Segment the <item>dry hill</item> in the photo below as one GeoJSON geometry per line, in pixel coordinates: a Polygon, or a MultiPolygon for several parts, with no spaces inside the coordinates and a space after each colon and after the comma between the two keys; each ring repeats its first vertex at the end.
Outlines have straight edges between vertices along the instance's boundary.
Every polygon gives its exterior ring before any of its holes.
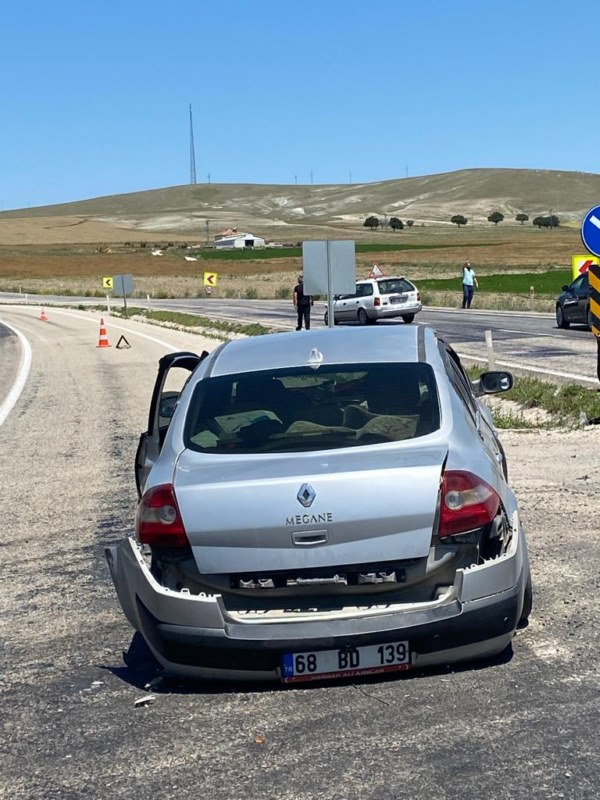
{"type": "Polygon", "coordinates": [[[202,241],[224,227],[236,227],[273,240],[298,240],[303,238],[368,237],[370,233],[361,227],[364,220],[370,214],[414,220],[415,224],[447,228],[451,215],[462,214],[469,218],[470,224],[484,224],[491,211],[499,210],[506,216],[504,226],[513,222],[516,213],[525,212],[532,218],[539,214],[557,213],[563,223],[577,223],[584,212],[600,201],[600,175],[590,173],[505,169],[474,169],[428,176],[361,184],[300,186],[294,185],[208,184],[189,185],[104,197],[64,204],[3,212],[0,216],[0,244],[9,245],[139,241],[169,238],[174,240],[193,239],[202,241]]]}

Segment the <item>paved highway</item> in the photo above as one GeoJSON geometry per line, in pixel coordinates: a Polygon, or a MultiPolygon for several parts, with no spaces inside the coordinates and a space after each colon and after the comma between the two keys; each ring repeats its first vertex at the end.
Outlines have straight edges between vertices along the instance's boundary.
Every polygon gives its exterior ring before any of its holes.
{"type": "MultiPolygon", "coordinates": [[[[500,365],[516,371],[521,367],[532,374],[559,380],[575,381],[589,385],[596,385],[596,345],[589,331],[584,326],[573,326],[568,330],[557,329],[554,314],[427,308],[417,316],[416,321],[433,326],[445,336],[461,354],[482,361],[487,359],[485,331],[492,330],[495,356],[500,365]]],[[[295,314],[291,301],[212,299],[197,299],[151,300],[151,308],[177,311],[229,321],[248,323],[256,322],[275,329],[290,330],[295,326],[295,314]]],[[[98,305],[98,299],[66,297],[62,298],[35,296],[36,307],[43,305],[50,308],[55,303],[75,305],[98,305]]],[[[314,306],[312,317],[314,327],[323,326],[324,303],[320,302],[314,306]]],[[[0,294],[0,302],[14,300],[24,302],[22,294],[0,294]]],[[[137,300],[129,303],[146,307],[148,303],[137,300]]],[[[381,324],[402,325],[403,322],[389,321],[381,324]]],[[[112,304],[122,305],[122,300],[111,300],[112,304]]]]}
{"type": "MultiPolygon", "coordinates": [[[[121,613],[103,556],[103,547],[131,533],[136,502],[132,465],[138,437],[144,426],[158,358],[170,350],[212,348],[216,342],[193,335],[115,319],[107,321],[110,348],[97,348],[99,314],[49,308],[49,322],[39,322],[39,308],[0,308],[0,319],[23,333],[33,348],[31,370],[20,397],[0,428],[0,482],[3,492],[3,523],[0,529],[0,685],[3,733],[0,787],[1,800],[116,800],[203,797],[213,800],[386,800],[443,798],[447,800],[597,800],[600,775],[597,758],[599,607],[597,588],[600,560],[597,544],[598,481],[599,431],[506,433],[504,441],[529,540],[534,576],[535,608],[530,627],[518,634],[512,657],[462,668],[302,688],[160,684],[153,689],[153,704],[136,709],[134,702],[150,693],[144,686],[157,675],[155,663],[121,613]],[[117,350],[114,345],[121,332],[131,341],[132,349],[117,350]]],[[[16,373],[20,356],[15,334],[0,326],[0,360],[3,383],[16,373]]],[[[474,343],[490,319],[471,314],[467,333],[474,343]]],[[[436,318],[460,327],[456,316],[439,314],[436,318]]],[[[526,334],[506,333],[509,348],[526,334]]]]}

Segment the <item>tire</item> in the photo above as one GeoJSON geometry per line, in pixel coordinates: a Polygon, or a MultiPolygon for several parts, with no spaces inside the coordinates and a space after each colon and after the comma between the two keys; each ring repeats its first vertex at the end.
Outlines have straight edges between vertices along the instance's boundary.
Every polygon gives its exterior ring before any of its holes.
{"type": "Polygon", "coordinates": [[[364,308],[359,308],[357,314],[357,319],[359,324],[363,326],[369,324],[369,319],[367,314],[364,308]]]}
{"type": "Polygon", "coordinates": [[[519,629],[527,625],[533,606],[533,597],[531,573],[528,574],[528,575],[524,592],[523,605],[518,625],[519,629]]]}
{"type": "Polygon", "coordinates": [[[564,318],[564,311],[561,305],[556,305],[556,319],[557,327],[563,329],[567,329],[570,327],[570,323],[564,318]]]}
{"type": "Polygon", "coordinates": [[[413,322],[415,317],[415,314],[407,314],[402,316],[404,323],[409,324],[413,322]]]}
{"type": "Polygon", "coordinates": [[[327,327],[328,325],[328,313],[329,312],[325,311],[324,316],[324,323],[327,327]]]}

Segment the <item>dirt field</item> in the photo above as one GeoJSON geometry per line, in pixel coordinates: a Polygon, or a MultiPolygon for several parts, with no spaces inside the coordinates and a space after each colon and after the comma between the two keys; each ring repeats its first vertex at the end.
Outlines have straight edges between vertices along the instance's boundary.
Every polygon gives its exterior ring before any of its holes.
{"type": "MultiPolygon", "coordinates": [[[[0,221],[0,290],[59,294],[63,293],[103,295],[101,276],[127,273],[135,275],[137,295],[194,297],[203,294],[200,278],[204,271],[217,272],[220,280],[214,296],[241,296],[251,286],[259,297],[274,297],[284,287],[290,288],[302,266],[301,258],[261,260],[259,250],[256,258],[245,262],[202,259],[194,262],[186,261],[182,249],[167,249],[162,256],[152,256],[149,248],[140,248],[139,244],[127,247],[113,235],[111,239],[85,243],[68,240],[72,232],[87,229],[85,225],[60,227],[62,243],[44,244],[45,229],[40,219],[0,221]],[[11,225],[21,231],[28,243],[9,245],[11,225]],[[112,252],[98,252],[101,241],[112,252]]],[[[444,245],[438,249],[395,251],[357,255],[357,274],[366,276],[374,261],[387,272],[407,274],[415,281],[427,277],[448,277],[456,274],[465,258],[469,258],[481,275],[502,270],[518,271],[569,266],[572,254],[582,251],[578,231],[567,228],[551,231],[518,226],[495,229],[491,227],[456,230],[426,228],[396,233],[371,234],[360,229],[336,231],[336,238],[353,238],[357,241],[392,242],[417,245],[444,245]]],[[[323,238],[326,234],[312,227],[312,238],[323,238]]]]}

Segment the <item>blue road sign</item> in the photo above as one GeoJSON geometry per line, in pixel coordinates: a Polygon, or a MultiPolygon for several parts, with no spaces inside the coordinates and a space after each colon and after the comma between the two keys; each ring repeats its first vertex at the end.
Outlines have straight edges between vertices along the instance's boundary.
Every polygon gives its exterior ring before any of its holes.
{"type": "Polygon", "coordinates": [[[582,242],[589,252],[600,257],[600,206],[596,206],[588,211],[583,220],[581,228],[581,234],[582,242]]]}

